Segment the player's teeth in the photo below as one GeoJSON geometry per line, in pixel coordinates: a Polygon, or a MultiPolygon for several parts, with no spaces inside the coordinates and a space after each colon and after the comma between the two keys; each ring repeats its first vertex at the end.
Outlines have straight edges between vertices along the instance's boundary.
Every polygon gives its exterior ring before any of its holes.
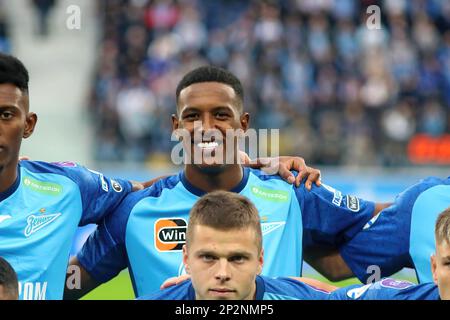
{"type": "Polygon", "coordinates": [[[197,144],[197,146],[200,148],[214,148],[218,146],[218,143],[216,142],[202,142],[197,144]]]}

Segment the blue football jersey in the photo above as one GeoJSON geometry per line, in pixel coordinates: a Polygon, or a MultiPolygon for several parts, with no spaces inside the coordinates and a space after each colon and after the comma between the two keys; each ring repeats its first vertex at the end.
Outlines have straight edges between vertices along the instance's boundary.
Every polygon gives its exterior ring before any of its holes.
{"type": "MultiPolygon", "coordinates": [[[[264,276],[256,276],[256,289],[255,300],[325,300],[329,299],[330,293],[319,289],[294,279],[282,277],[278,278],[272,278],[264,276]]],[[[179,284],[139,298],[137,300],[195,300],[196,295],[191,280],[187,280],[179,284]]]]}
{"type": "Polygon", "coordinates": [[[440,300],[438,287],[433,283],[428,283],[416,285],[412,283],[395,279],[385,278],[378,282],[372,284],[362,285],[354,285],[342,288],[332,292],[329,296],[329,300],[440,300]]]}
{"type": "Polygon", "coordinates": [[[19,298],[24,300],[39,299],[62,299],[69,254],[75,232],[78,226],[101,221],[109,211],[114,209],[131,189],[131,184],[127,181],[108,179],[101,174],[87,169],[74,163],[69,162],[52,164],[43,162],[27,161],[20,161],[18,167],[18,177],[13,185],[7,190],[0,194],[0,256],[4,257],[16,271],[19,281],[19,298]]]}
{"type": "MultiPolygon", "coordinates": [[[[194,203],[205,193],[190,184],[185,177],[184,172],[161,180],[150,188],[130,194],[113,214],[109,215],[99,227],[89,238],[78,255],[79,262],[98,282],[105,282],[112,278],[125,268],[129,269],[136,296],[141,296],[156,291],[167,278],[180,275],[185,273],[182,261],[182,247],[185,242],[189,212],[194,203]]],[[[352,238],[373,216],[374,204],[352,196],[347,196],[328,186],[314,187],[311,191],[306,190],[303,184],[298,188],[285,182],[278,176],[269,176],[258,170],[244,168],[242,182],[231,191],[242,194],[251,200],[257,208],[261,218],[265,259],[263,274],[271,276],[300,276],[302,271],[302,248],[314,244],[337,244],[352,238]]]]}
{"type": "Polygon", "coordinates": [[[434,235],[435,223],[439,214],[450,206],[450,178],[444,179],[429,177],[412,186],[397,196],[393,205],[383,210],[376,216],[350,241],[344,244],[340,249],[341,255],[355,274],[362,282],[366,282],[369,277],[379,271],[381,277],[386,277],[391,275],[405,267],[415,268],[419,283],[433,282],[431,271],[430,257],[435,251],[435,242],[434,235]]]}

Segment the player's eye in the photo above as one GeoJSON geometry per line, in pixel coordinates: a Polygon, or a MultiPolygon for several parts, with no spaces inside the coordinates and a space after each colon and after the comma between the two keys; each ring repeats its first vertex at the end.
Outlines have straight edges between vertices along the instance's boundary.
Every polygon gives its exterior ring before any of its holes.
{"type": "Polygon", "coordinates": [[[233,256],[229,258],[230,263],[231,262],[238,263],[242,263],[246,261],[247,259],[247,257],[240,255],[236,256],[233,256]]]}
{"type": "Polygon", "coordinates": [[[4,111],[0,113],[0,118],[3,120],[10,120],[13,116],[14,114],[10,111],[4,111]]]}
{"type": "Polygon", "coordinates": [[[183,117],[183,119],[188,120],[193,120],[198,118],[198,114],[196,113],[187,113],[189,114],[185,114],[183,117]]]}
{"type": "Polygon", "coordinates": [[[211,255],[208,254],[204,254],[199,257],[201,258],[203,262],[211,262],[215,260],[215,257],[211,255]]]}
{"type": "Polygon", "coordinates": [[[229,118],[229,114],[225,112],[217,112],[216,114],[216,118],[222,120],[224,120],[229,118]]]}

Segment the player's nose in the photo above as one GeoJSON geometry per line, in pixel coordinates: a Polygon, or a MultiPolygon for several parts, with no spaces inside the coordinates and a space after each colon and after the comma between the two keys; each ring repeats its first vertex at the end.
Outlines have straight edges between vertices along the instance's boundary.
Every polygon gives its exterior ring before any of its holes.
{"type": "Polygon", "coordinates": [[[231,279],[231,276],[229,262],[225,259],[220,259],[217,264],[217,267],[215,275],[216,280],[218,280],[222,282],[227,281],[231,279]]]}

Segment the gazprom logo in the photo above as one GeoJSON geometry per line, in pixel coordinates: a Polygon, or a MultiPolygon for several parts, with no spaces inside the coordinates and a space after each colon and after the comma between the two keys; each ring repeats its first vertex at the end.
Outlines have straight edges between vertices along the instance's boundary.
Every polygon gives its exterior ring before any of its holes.
{"type": "Polygon", "coordinates": [[[24,231],[24,236],[28,237],[32,234],[40,230],[54,221],[60,216],[61,216],[61,212],[56,214],[44,215],[40,216],[30,215],[27,219],[27,225],[24,231]]]}
{"type": "Polygon", "coordinates": [[[23,184],[25,187],[37,192],[48,195],[55,196],[60,195],[63,189],[62,185],[56,183],[40,181],[32,178],[28,176],[25,176],[22,180],[23,184]]]}
{"type": "Polygon", "coordinates": [[[257,186],[252,186],[251,188],[251,192],[256,196],[263,199],[274,202],[287,202],[289,199],[289,192],[282,190],[274,190],[257,186]]]}

